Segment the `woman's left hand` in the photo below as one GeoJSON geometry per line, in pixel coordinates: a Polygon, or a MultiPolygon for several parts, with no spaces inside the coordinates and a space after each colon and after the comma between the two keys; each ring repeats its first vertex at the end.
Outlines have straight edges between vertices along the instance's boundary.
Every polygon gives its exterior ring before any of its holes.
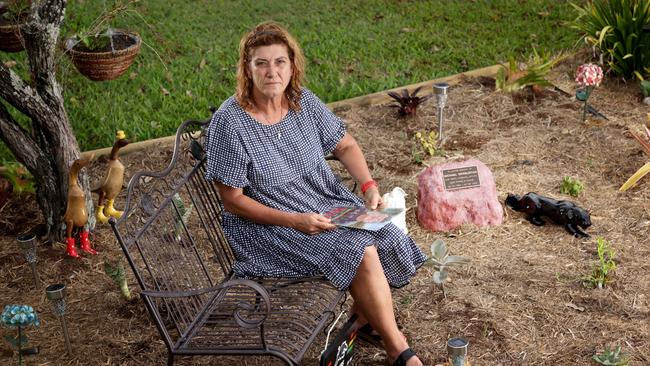
{"type": "Polygon", "coordinates": [[[366,208],[374,210],[374,209],[381,208],[385,205],[377,187],[371,187],[365,192],[364,196],[365,204],[366,208]]]}

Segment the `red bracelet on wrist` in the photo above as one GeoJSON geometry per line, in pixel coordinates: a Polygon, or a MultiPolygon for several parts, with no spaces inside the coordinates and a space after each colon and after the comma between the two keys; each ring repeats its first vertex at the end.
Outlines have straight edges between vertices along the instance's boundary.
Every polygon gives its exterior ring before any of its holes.
{"type": "Polygon", "coordinates": [[[374,187],[378,187],[378,186],[377,182],[371,179],[372,180],[370,180],[366,182],[361,185],[361,191],[364,196],[366,192],[369,188],[374,187]]]}

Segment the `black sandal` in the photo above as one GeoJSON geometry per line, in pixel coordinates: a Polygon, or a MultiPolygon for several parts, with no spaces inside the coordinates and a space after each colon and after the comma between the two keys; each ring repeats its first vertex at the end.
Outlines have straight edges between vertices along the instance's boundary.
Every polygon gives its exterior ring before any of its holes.
{"type": "Polygon", "coordinates": [[[369,323],[367,323],[361,327],[357,331],[357,337],[361,340],[369,344],[378,348],[384,348],[382,337],[371,327],[369,323]]]}
{"type": "Polygon", "coordinates": [[[408,348],[402,352],[396,359],[393,363],[393,366],[405,366],[409,359],[410,359],[415,356],[416,356],[416,352],[412,349],[408,348]]]}

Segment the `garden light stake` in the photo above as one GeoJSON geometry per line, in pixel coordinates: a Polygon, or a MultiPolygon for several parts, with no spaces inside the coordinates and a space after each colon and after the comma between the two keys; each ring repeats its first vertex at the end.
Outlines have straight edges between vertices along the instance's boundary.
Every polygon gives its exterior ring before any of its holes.
{"type": "Polygon", "coordinates": [[[51,284],[46,289],[47,298],[52,302],[53,310],[54,315],[60,318],[61,323],[63,330],[66,349],[67,352],[70,356],[72,353],[72,349],[71,347],[67,325],[64,315],[66,310],[65,295],[65,285],[61,284],[51,284]]]}
{"type": "Polygon", "coordinates": [[[465,362],[468,351],[469,342],[465,338],[459,337],[455,337],[457,338],[452,338],[447,341],[447,349],[449,361],[450,366],[465,366],[465,362]]]}
{"type": "Polygon", "coordinates": [[[17,242],[24,254],[26,261],[31,265],[32,272],[34,279],[34,284],[37,289],[41,286],[40,282],[40,278],[37,269],[36,264],[37,260],[36,239],[36,235],[31,232],[30,232],[19,235],[17,238],[17,242]]]}
{"type": "Polygon", "coordinates": [[[433,89],[435,96],[437,105],[438,117],[438,136],[440,142],[443,138],[443,111],[446,104],[447,99],[447,95],[449,84],[445,83],[437,83],[433,85],[433,89]]]}

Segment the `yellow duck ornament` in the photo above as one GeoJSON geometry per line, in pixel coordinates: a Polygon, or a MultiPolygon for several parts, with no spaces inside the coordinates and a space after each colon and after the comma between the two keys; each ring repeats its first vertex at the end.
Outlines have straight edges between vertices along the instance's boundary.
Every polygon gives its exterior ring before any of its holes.
{"type": "Polygon", "coordinates": [[[98,222],[107,224],[109,217],[121,218],[122,212],[114,209],[114,200],[121,190],[123,185],[125,168],[123,164],[119,161],[118,156],[119,150],[123,147],[129,144],[123,131],[117,131],[115,141],[110,154],[107,171],[102,183],[91,191],[99,195],[97,207],[95,215],[98,222]],[[103,203],[105,198],[107,200],[105,208],[103,203]]]}
{"type": "Polygon", "coordinates": [[[84,167],[93,159],[94,155],[88,158],[83,158],[75,160],[72,165],[69,174],[69,185],[66,211],[64,215],[64,220],[66,227],[66,255],[76,258],[80,258],[75,246],[75,240],[73,233],[73,228],[82,228],[79,237],[80,248],[85,252],[93,255],[98,253],[90,246],[89,234],[85,227],[88,220],[88,214],[85,199],[85,193],[78,183],[78,172],[84,167]]]}

